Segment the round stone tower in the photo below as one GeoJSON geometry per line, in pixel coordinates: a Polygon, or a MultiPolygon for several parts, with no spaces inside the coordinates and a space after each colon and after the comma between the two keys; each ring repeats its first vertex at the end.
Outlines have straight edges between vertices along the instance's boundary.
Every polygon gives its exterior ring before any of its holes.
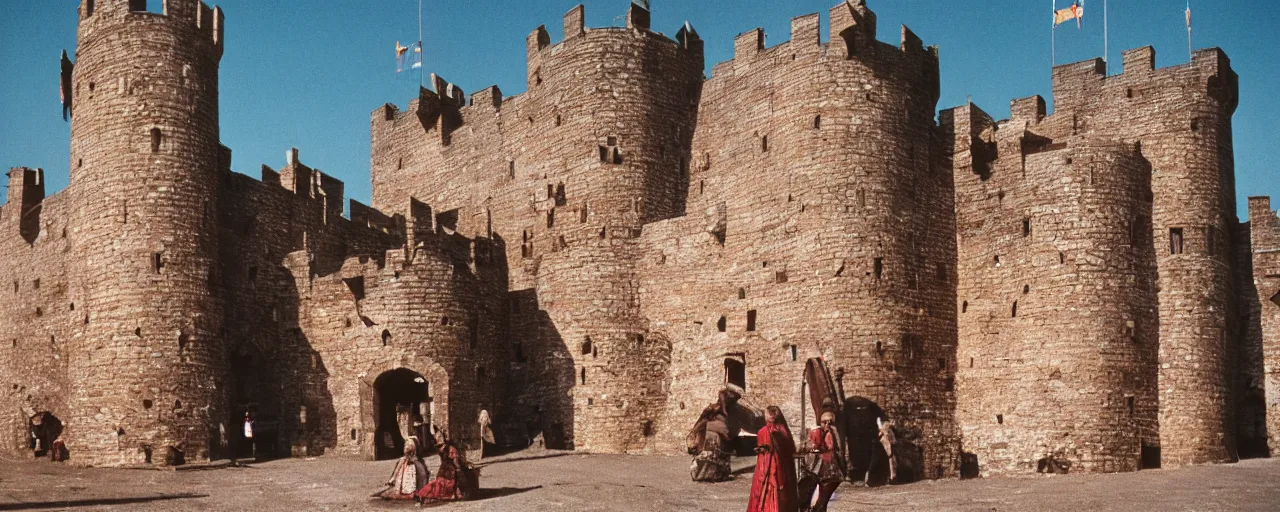
{"type": "Polygon", "coordinates": [[[525,152],[521,158],[548,167],[547,180],[566,184],[569,192],[560,213],[554,207],[548,214],[544,251],[535,277],[539,299],[574,360],[571,409],[547,411],[576,449],[612,452],[634,452],[652,449],[653,428],[667,399],[663,387],[670,345],[650,335],[640,313],[636,272],[642,224],[681,215],[680,191],[688,183],[685,174],[703,68],[702,42],[687,28],[674,41],[649,30],[648,11],[632,4],[626,28],[584,29],[581,7],[566,16],[564,41],[552,47],[543,28],[529,37],[529,91],[522,111],[533,113],[556,109],[564,128],[537,134],[548,141],[525,152]],[[597,85],[583,87],[588,80],[597,85]]]}
{"type": "Polygon", "coordinates": [[[163,0],[161,8],[149,10],[145,0],[83,0],[80,10],[77,57],[72,86],[75,99],[71,139],[71,177],[69,191],[78,207],[72,214],[72,285],[86,301],[83,330],[70,353],[72,418],[68,426],[68,446],[78,462],[97,465],[128,464],[147,462],[173,464],[207,459],[219,449],[225,357],[220,339],[221,309],[213,289],[219,278],[216,269],[215,202],[221,173],[229,161],[219,142],[218,107],[218,68],[223,49],[223,14],[195,0],[163,0]]]}

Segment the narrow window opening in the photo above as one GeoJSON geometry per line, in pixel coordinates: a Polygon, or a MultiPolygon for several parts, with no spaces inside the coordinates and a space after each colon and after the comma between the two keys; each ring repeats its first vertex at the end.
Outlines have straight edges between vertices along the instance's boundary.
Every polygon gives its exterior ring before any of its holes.
{"type": "Polygon", "coordinates": [[[997,414],[996,417],[997,423],[1002,425],[1004,420],[1004,418],[1002,414],[997,414]]]}
{"type": "Polygon", "coordinates": [[[726,332],[727,324],[727,320],[725,316],[721,316],[717,322],[717,328],[720,333],[726,332]]]}
{"type": "Polygon", "coordinates": [[[1031,219],[1028,218],[1023,220],[1023,225],[1022,229],[1024,237],[1029,237],[1031,234],[1031,219]]]}
{"type": "Polygon", "coordinates": [[[1170,228],[1169,232],[1170,240],[1170,249],[1172,255],[1183,254],[1183,228],[1170,228]]]}
{"type": "Polygon", "coordinates": [[[1132,88],[1126,88],[1125,93],[1126,98],[1131,100],[1134,96],[1134,94],[1132,88]]]}
{"type": "Polygon", "coordinates": [[[1193,118],[1190,123],[1190,127],[1191,131],[1196,132],[1200,131],[1199,130],[1199,120],[1195,118],[1193,118]]]}
{"type": "Polygon", "coordinates": [[[586,223],[588,218],[588,207],[585,203],[579,210],[579,215],[580,223],[586,223]]]}
{"type": "Polygon", "coordinates": [[[153,406],[153,401],[149,399],[144,399],[142,402],[142,406],[146,409],[150,410],[153,406]]]}
{"type": "Polygon", "coordinates": [[[736,386],[746,390],[746,369],[744,356],[731,356],[724,359],[725,382],[736,386]]]}
{"type": "Polygon", "coordinates": [[[947,362],[945,358],[941,358],[937,359],[938,366],[938,370],[943,371],[941,370],[946,370],[947,366],[947,362]]]}
{"type": "Polygon", "coordinates": [[[160,149],[161,139],[162,139],[161,130],[154,127],[150,129],[151,151],[153,153],[158,153],[160,149]]]}
{"type": "Polygon", "coordinates": [[[1025,294],[1029,294],[1030,290],[1030,286],[1028,285],[1024,285],[1023,292],[1024,296],[1025,294]]]}
{"type": "Polygon", "coordinates": [[[586,337],[584,341],[581,346],[581,355],[591,355],[593,348],[593,343],[590,337],[586,337]]]}
{"type": "Polygon", "coordinates": [[[179,334],[178,338],[179,356],[180,358],[184,356],[186,348],[189,342],[189,335],[184,332],[179,334]]]}
{"type": "Polygon", "coordinates": [[[95,0],[86,0],[85,5],[85,18],[92,16],[94,12],[95,0]]]}
{"type": "Polygon", "coordinates": [[[741,300],[746,298],[746,293],[745,288],[739,288],[738,294],[738,298],[741,300]]]}
{"type": "Polygon", "coordinates": [[[1014,301],[1011,308],[1011,317],[1016,318],[1018,315],[1018,302],[1014,301]]]}
{"type": "Polygon", "coordinates": [[[994,258],[994,263],[996,267],[997,267],[1001,266],[1001,260],[999,255],[995,255],[994,258]]]}
{"type": "Polygon", "coordinates": [[[821,115],[818,115],[814,117],[813,124],[814,129],[821,129],[822,121],[821,115]]]}
{"type": "Polygon", "coordinates": [[[391,334],[388,330],[384,330],[381,335],[381,339],[383,346],[389,346],[391,341],[391,334]]]}
{"type": "Polygon", "coordinates": [[[140,327],[136,327],[134,331],[134,335],[137,337],[141,338],[142,336],[142,331],[140,327]]]}
{"type": "Polygon", "coordinates": [[[515,179],[516,175],[516,164],[514,160],[510,160],[508,163],[508,175],[509,179],[515,179]]]}
{"type": "Polygon", "coordinates": [[[553,207],[547,211],[546,218],[546,225],[548,229],[553,228],[555,221],[555,211],[553,207]]]}
{"type": "Polygon", "coordinates": [[[1065,264],[1065,253],[1061,251],[1059,251],[1059,260],[1060,264],[1065,264]]]}
{"type": "Polygon", "coordinates": [[[769,143],[768,136],[766,135],[761,137],[761,152],[769,152],[769,143]]]}
{"type": "Polygon", "coordinates": [[[967,301],[963,301],[961,311],[962,314],[967,312],[968,306],[969,308],[969,304],[967,301]]]}
{"type": "Polygon", "coordinates": [[[747,313],[747,325],[746,329],[748,332],[752,332],[756,331],[757,310],[749,310],[747,313]]]}
{"type": "Polygon", "coordinates": [[[557,183],[554,196],[555,200],[555,206],[565,206],[567,202],[565,187],[564,183],[557,183]]]}
{"type": "Polygon", "coordinates": [[[349,434],[350,440],[355,441],[357,440],[358,434],[357,429],[351,429],[349,434]]]}
{"type": "Polygon", "coordinates": [[[43,312],[42,308],[38,307],[35,310],[35,316],[37,317],[41,317],[43,316],[43,312]]]}
{"type": "Polygon", "coordinates": [[[582,367],[580,371],[580,381],[582,385],[586,385],[587,383],[587,371],[586,367],[582,367]]]}
{"type": "Polygon", "coordinates": [[[969,366],[970,368],[974,368],[974,358],[971,357],[969,362],[969,366]]]}
{"type": "Polygon", "coordinates": [[[878,257],[874,259],[873,267],[874,279],[877,280],[881,280],[883,276],[883,258],[878,257]]]}
{"type": "Polygon", "coordinates": [[[397,170],[402,170],[403,168],[403,158],[399,158],[397,164],[397,170]]]}
{"type": "Polygon", "coordinates": [[[866,208],[866,193],[864,189],[859,189],[856,195],[857,203],[857,207],[861,209],[866,208]]]}
{"type": "Polygon", "coordinates": [[[40,279],[35,279],[33,282],[33,288],[37,290],[40,289],[40,279]]]}
{"type": "Polygon", "coordinates": [[[789,346],[790,360],[794,362],[798,360],[798,345],[793,344],[789,346]]]}
{"type": "Polygon", "coordinates": [[[163,253],[161,252],[157,252],[153,254],[153,268],[155,273],[159,274],[163,273],[164,266],[163,253]]]}
{"type": "Polygon", "coordinates": [[[1128,414],[1131,418],[1135,413],[1135,397],[1130,396],[1126,398],[1128,414]]]}

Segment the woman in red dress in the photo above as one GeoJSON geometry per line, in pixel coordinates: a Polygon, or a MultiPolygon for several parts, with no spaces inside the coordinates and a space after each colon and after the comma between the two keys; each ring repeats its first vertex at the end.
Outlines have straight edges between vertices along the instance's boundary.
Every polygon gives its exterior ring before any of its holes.
{"type": "Polygon", "coordinates": [[[444,501],[467,500],[478,488],[478,481],[479,471],[468,464],[462,452],[453,442],[446,440],[440,450],[440,457],[441,463],[435,479],[414,493],[415,498],[420,502],[444,501]]]}
{"type": "Polygon", "coordinates": [[[757,463],[754,474],[747,512],[795,512],[797,508],[797,481],[794,461],[795,457],[796,447],[785,418],[778,406],[770,406],[765,409],[766,425],[757,432],[757,463]]]}

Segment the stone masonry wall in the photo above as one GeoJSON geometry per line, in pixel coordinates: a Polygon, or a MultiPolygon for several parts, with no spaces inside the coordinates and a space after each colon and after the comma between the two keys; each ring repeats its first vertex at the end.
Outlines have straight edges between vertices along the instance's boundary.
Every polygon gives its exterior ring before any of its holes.
{"type": "Polygon", "coordinates": [[[1142,446],[1157,446],[1156,356],[1158,339],[1155,258],[1149,243],[1151,215],[1151,169],[1135,145],[1076,136],[1053,140],[1038,133],[1043,116],[1043,99],[1033,98],[1014,102],[1014,119],[997,124],[972,105],[943,113],[953,129],[959,251],[959,369],[957,374],[958,416],[965,451],[976,455],[983,474],[1044,472],[1049,461],[1068,466],[1071,471],[1105,472],[1139,470],[1142,446]]]}
{"type": "Polygon", "coordinates": [[[651,450],[652,425],[664,406],[665,344],[647,335],[647,324],[640,315],[637,293],[640,226],[680,214],[702,70],[701,43],[691,30],[682,30],[674,41],[648,30],[647,12],[633,5],[626,28],[584,29],[581,6],[565,15],[566,39],[552,46],[544,29],[535,30],[528,38],[528,93],[505,99],[495,86],[472,96],[469,105],[454,85],[436,78],[436,93],[426,91],[402,113],[389,106],[374,112],[372,124],[374,207],[388,211],[412,196],[457,215],[457,231],[469,236],[490,236],[505,247],[505,264],[509,271],[511,333],[506,343],[516,362],[512,402],[522,404],[497,422],[528,424],[528,432],[544,431],[549,445],[608,451],[651,450]]]}
{"type": "Polygon", "coordinates": [[[950,383],[955,368],[954,247],[950,171],[933,165],[931,138],[938,77],[937,55],[904,27],[899,47],[875,41],[874,13],[843,3],[831,11],[831,44],[820,42],[818,14],[793,18],[791,41],[766,49],[760,29],[738,36],[734,60],[717,65],[704,87],[694,142],[687,217],[645,225],[641,304],[651,330],[672,342],[670,394],[658,444],[666,453],[681,450],[686,427],[727,382],[726,359],[745,363],[745,399],[759,406],[779,404],[798,434],[802,424],[816,426],[811,406],[801,420],[801,383],[805,360],[822,356],[832,370],[844,369],[844,391],[876,401],[896,421],[905,459],[904,479],[933,478],[953,474],[958,465],[950,383]]]}
{"type": "Polygon", "coordinates": [[[1266,431],[1269,436],[1269,446],[1272,453],[1280,449],[1280,223],[1268,197],[1249,198],[1249,206],[1253,261],[1253,282],[1256,287],[1259,306],[1260,334],[1263,352],[1263,367],[1265,383],[1265,403],[1266,431]]]}

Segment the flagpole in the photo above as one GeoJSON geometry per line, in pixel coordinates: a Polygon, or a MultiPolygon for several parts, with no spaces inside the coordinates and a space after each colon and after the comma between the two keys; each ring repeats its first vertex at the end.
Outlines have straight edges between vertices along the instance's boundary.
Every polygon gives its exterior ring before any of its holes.
{"type": "Polygon", "coordinates": [[[1109,33],[1108,10],[1107,0],[1104,0],[1104,63],[1109,64],[1109,33]]]}
{"type": "Polygon", "coordinates": [[[1187,30],[1188,44],[1189,60],[1194,58],[1194,54],[1192,39],[1191,10],[1190,5],[1190,1],[1188,0],[1187,4],[1186,15],[1187,30]]]}
{"type": "Polygon", "coordinates": [[[1053,18],[1051,21],[1051,68],[1056,65],[1056,35],[1057,17],[1056,0],[1052,0],[1052,14],[1053,18]]]}
{"type": "Polygon", "coordinates": [[[423,58],[422,47],[423,34],[422,23],[422,0],[419,0],[418,18],[419,38],[417,51],[419,52],[418,61],[419,59],[420,81],[420,88],[423,87],[425,80],[425,67],[422,63],[422,56],[423,58]]]}

